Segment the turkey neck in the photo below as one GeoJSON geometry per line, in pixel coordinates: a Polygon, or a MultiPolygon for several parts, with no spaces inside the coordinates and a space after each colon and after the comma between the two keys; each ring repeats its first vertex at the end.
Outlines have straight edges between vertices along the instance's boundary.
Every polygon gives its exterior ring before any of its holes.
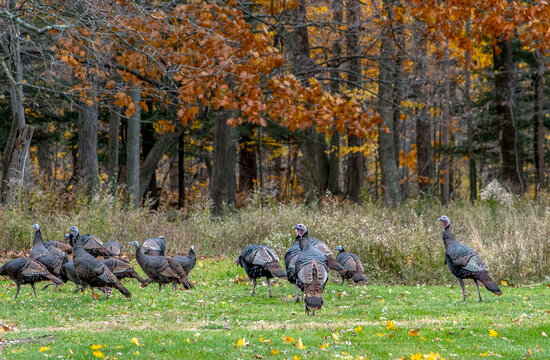
{"type": "Polygon", "coordinates": [[[36,247],[36,245],[43,245],[42,235],[41,234],[41,230],[39,229],[40,230],[36,230],[34,236],[34,241],[33,243],[36,247]]]}
{"type": "Polygon", "coordinates": [[[75,237],[74,235],[74,246],[73,250],[75,257],[85,255],[83,254],[87,254],[87,253],[82,244],[79,234],[78,233],[75,237]]]}
{"type": "Polygon", "coordinates": [[[303,236],[300,240],[299,244],[302,252],[307,250],[311,247],[310,243],[309,238],[308,236],[303,236]]]}
{"type": "Polygon", "coordinates": [[[443,239],[445,247],[446,249],[450,245],[458,242],[455,238],[453,234],[450,229],[450,225],[444,228],[446,229],[443,232],[443,239]]]}

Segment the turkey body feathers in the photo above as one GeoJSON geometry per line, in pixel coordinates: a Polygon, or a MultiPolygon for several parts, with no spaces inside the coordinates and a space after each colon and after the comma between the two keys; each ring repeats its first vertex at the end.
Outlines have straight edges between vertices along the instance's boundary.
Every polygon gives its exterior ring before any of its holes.
{"type": "Polygon", "coordinates": [[[73,260],[77,275],[80,280],[88,285],[92,288],[92,299],[94,298],[93,291],[95,287],[103,288],[104,287],[113,287],[126,297],[131,297],[131,293],[126,289],[113,273],[109,269],[108,267],[89,253],[83,246],[83,240],[79,237],[78,232],[74,235],[76,239],[73,250],[74,255],[73,260]]]}
{"type": "Polygon", "coordinates": [[[275,251],[266,245],[254,244],[256,245],[249,245],[242,250],[241,255],[235,260],[236,264],[242,266],[249,278],[252,279],[253,287],[251,294],[253,296],[255,291],[256,283],[256,279],[262,277],[266,277],[268,283],[269,295],[272,298],[271,289],[271,284],[270,279],[275,276],[283,279],[287,279],[287,273],[282,268],[279,263],[279,258],[275,251]]]}
{"type": "Polygon", "coordinates": [[[354,281],[354,283],[364,285],[362,284],[367,284],[368,281],[364,275],[364,267],[360,259],[356,254],[347,252],[340,246],[339,249],[341,249],[336,258],[336,260],[345,270],[345,272],[341,273],[342,281],[342,285],[346,279],[350,279],[354,281]]]}
{"type": "Polygon", "coordinates": [[[192,246],[189,251],[188,255],[184,256],[175,256],[173,259],[176,261],[181,265],[185,272],[188,277],[190,272],[193,269],[196,263],[196,255],[194,251],[194,247],[192,246]]]}
{"type": "Polygon", "coordinates": [[[323,291],[328,278],[328,267],[326,255],[309,244],[309,239],[305,237],[300,240],[301,253],[298,256],[295,263],[296,279],[296,286],[304,293],[305,309],[308,314],[311,309],[313,316],[316,310],[320,310],[323,303],[322,296],[323,291]]]}
{"type": "Polygon", "coordinates": [[[42,281],[51,281],[55,284],[59,285],[64,283],[63,281],[49,272],[46,267],[34,259],[28,258],[18,258],[8,261],[7,263],[0,267],[0,275],[4,275],[9,277],[16,284],[17,288],[16,294],[14,300],[16,299],[19,293],[21,284],[31,284],[35,297],[37,297],[34,283],[42,281]]]}
{"type": "Polygon", "coordinates": [[[465,292],[463,279],[473,279],[476,285],[478,292],[479,301],[483,301],[479,289],[478,280],[490,291],[497,295],[503,294],[488,273],[488,267],[478,254],[473,250],[467,246],[457,241],[451,231],[449,225],[447,225],[442,235],[445,247],[445,262],[448,266],[452,274],[457,278],[462,289],[463,299],[465,303],[465,292]]]}

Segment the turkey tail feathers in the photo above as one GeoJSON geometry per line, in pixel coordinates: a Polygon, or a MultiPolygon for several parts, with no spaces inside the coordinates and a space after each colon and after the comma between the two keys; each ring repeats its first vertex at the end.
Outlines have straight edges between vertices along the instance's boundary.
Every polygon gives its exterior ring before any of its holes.
{"type": "Polygon", "coordinates": [[[368,281],[364,275],[364,274],[358,272],[352,276],[352,281],[353,279],[354,283],[361,285],[365,285],[369,282],[368,281]]]}
{"type": "Polygon", "coordinates": [[[265,264],[266,267],[272,275],[278,277],[282,279],[286,279],[287,278],[287,274],[286,273],[282,268],[280,264],[276,261],[265,264]]]}
{"type": "Polygon", "coordinates": [[[121,282],[120,281],[116,283],[115,286],[119,292],[125,296],[125,297],[130,298],[131,296],[131,294],[129,290],[123,286],[121,282]]]}
{"type": "Polygon", "coordinates": [[[44,276],[53,282],[53,284],[58,285],[64,284],[64,281],[53,275],[48,273],[44,276]]]}
{"type": "Polygon", "coordinates": [[[322,295],[322,289],[315,283],[305,285],[304,294],[304,299],[306,307],[311,310],[320,310],[322,306],[323,302],[322,295]]]}
{"type": "Polygon", "coordinates": [[[489,275],[488,273],[480,273],[477,278],[477,279],[483,283],[483,284],[487,289],[488,290],[497,295],[501,295],[503,293],[502,292],[493,280],[489,275]]]}

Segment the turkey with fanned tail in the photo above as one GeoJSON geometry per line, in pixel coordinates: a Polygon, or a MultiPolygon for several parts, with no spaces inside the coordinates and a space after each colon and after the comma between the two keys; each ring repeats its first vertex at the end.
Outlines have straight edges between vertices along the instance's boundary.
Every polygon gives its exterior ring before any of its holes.
{"type": "Polygon", "coordinates": [[[478,254],[473,250],[467,246],[457,241],[450,229],[450,219],[444,215],[437,219],[442,222],[444,229],[442,236],[445,247],[445,264],[447,264],[451,272],[458,280],[462,290],[462,294],[463,302],[465,302],[465,289],[463,279],[473,279],[477,289],[479,301],[481,302],[482,298],[480,293],[478,281],[480,281],[488,290],[497,295],[503,294],[488,273],[488,267],[478,254]]]}
{"type": "Polygon", "coordinates": [[[299,243],[301,251],[296,260],[295,266],[296,276],[296,287],[300,289],[304,294],[305,310],[308,314],[314,315],[316,310],[320,310],[323,303],[322,294],[326,283],[328,279],[328,268],[327,259],[325,255],[310,244],[308,237],[302,237],[299,243]]]}
{"type": "Polygon", "coordinates": [[[254,244],[256,245],[250,245],[244,248],[241,253],[236,259],[235,264],[242,267],[248,276],[252,281],[253,287],[251,294],[253,297],[257,281],[256,279],[265,276],[267,280],[269,292],[269,296],[272,297],[271,288],[271,283],[270,279],[275,276],[285,280],[287,276],[279,263],[279,257],[273,249],[265,245],[254,244]]]}

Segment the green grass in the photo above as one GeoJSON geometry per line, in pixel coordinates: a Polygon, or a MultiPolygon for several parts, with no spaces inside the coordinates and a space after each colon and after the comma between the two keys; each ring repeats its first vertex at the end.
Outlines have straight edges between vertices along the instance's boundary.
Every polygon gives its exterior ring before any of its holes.
{"type": "Polygon", "coordinates": [[[0,281],[0,322],[12,330],[0,332],[0,359],[32,359],[57,358],[94,359],[92,345],[101,345],[100,352],[108,359],[295,359],[357,359],[362,357],[372,359],[410,359],[413,354],[437,354],[446,359],[494,358],[523,359],[531,352],[530,359],[548,359],[550,355],[549,339],[542,332],[550,333],[550,290],[545,283],[515,287],[503,287],[503,296],[497,297],[483,289],[484,302],[478,304],[475,286],[469,282],[467,303],[462,304],[460,288],[454,282],[452,286],[340,286],[338,278],[333,273],[324,293],[324,307],[314,317],[306,316],[302,303],[297,305],[293,300],[294,287],[285,281],[278,280],[270,300],[265,283],[261,282],[254,297],[250,296],[251,285],[247,283],[243,269],[235,266],[229,258],[203,258],[190,275],[196,287],[193,291],[164,291],[158,294],[156,283],[142,290],[136,281],[124,280],[133,295],[130,300],[115,292],[111,298],[92,301],[89,292],[84,295],[72,293],[74,287],[71,283],[59,288],[40,291],[36,300],[29,285],[24,286],[17,301],[13,301],[15,286],[7,279],[0,281]],[[293,337],[293,343],[286,343],[282,337],[293,337]],[[306,349],[295,346],[300,338],[306,349]],[[386,329],[389,321],[393,321],[394,329],[386,329]],[[490,330],[496,331],[498,335],[491,338],[490,330]],[[135,337],[141,346],[130,342],[135,337]]]}

